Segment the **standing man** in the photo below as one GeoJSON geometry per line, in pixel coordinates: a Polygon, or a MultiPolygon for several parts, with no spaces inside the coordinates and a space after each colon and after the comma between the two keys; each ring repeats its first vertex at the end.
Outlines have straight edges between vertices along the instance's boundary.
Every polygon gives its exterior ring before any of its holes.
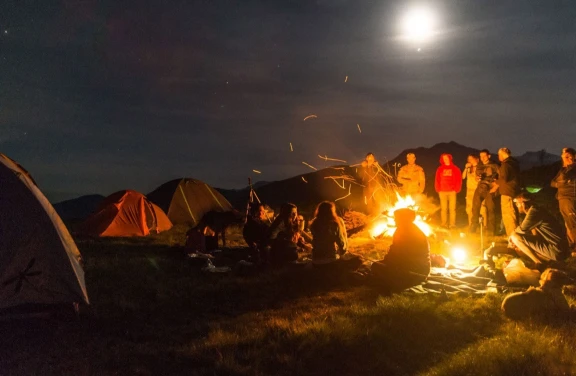
{"type": "Polygon", "coordinates": [[[496,192],[497,189],[501,196],[501,204],[502,218],[505,228],[507,236],[511,236],[518,224],[518,222],[513,200],[521,191],[520,174],[520,169],[518,161],[511,156],[511,151],[507,148],[504,147],[499,149],[498,156],[501,163],[499,170],[498,178],[495,186],[491,192],[496,192]]]}
{"type": "Polygon", "coordinates": [[[475,179],[477,183],[477,187],[473,195],[472,212],[470,227],[470,232],[475,233],[479,224],[479,218],[483,202],[486,208],[486,227],[489,235],[493,235],[495,231],[495,207],[494,202],[495,186],[495,182],[498,176],[498,165],[492,162],[490,152],[486,149],[480,150],[480,162],[477,166],[476,170],[475,179]]]}
{"type": "Polygon", "coordinates": [[[423,193],[425,186],[425,176],[423,168],[415,163],[416,161],[416,157],[414,153],[408,153],[406,157],[408,164],[401,167],[399,171],[397,179],[402,185],[402,191],[405,196],[408,195],[414,197],[423,193]]]}
{"type": "Polygon", "coordinates": [[[365,159],[361,164],[362,168],[361,177],[362,183],[364,186],[363,190],[364,202],[367,206],[367,214],[373,214],[379,210],[378,204],[376,199],[377,191],[381,188],[379,176],[379,165],[373,153],[368,153],[365,158],[365,159]]]}
{"type": "Polygon", "coordinates": [[[448,228],[454,228],[456,224],[456,194],[461,191],[462,181],[462,173],[458,167],[453,164],[452,155],[448,154],[442,154],[440,158],[441,166],[436,170],[435,184],[435,188],[439,195],[441,206],[441,216],[442,226],[448,228]],[[448,209],[450,214],[448,220],[448,209]]]}
{"type": "Polygon", "coordinates": [[[559,208],[565,223],[570,248],[574,251],[576,246],[576,212],[575,208],[576,194],[576,165],[574,162],[576,151],[572,148],[564,148],[561,155],[563,164],[562,168],[557,174],[551,182],[551,186],[557,189],[556,197],[559,203],[559,208]]]}

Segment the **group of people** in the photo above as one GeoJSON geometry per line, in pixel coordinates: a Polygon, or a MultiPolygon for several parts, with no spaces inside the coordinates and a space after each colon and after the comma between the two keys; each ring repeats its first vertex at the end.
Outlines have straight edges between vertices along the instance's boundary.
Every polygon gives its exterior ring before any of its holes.
{"type": "MultiPolygon", "coordinates": [[[[576,151],[572,148],[563,148],[562,153],[562,168],[551,182],[551,186],[557,189],[557,196],[560,212],[564,221],[564,226],[559,225],[552,215],[536,204],[530,194],[523,192],[519,164],[508,148],[503,147],[498,150],[499,164],[492,161],[490,152],[486,149],[481,150],[478,155],[470,154],[462,171],[454,164],[451,154],[442,154],[435,176],[435,189],[439,196],[441,217],[441,225],[446,228],[454,228],[456,224],[456,198],[466,179],[466,212],[468,216],[468,228],[470,233],[477,233],[479,226],[484,226],[486,236],[492,236],[497,233],[496,218],[496,207],[500,208],[503,227],[512,247],[539,265],[543,261],[562,260],[576,250],[576,166],[574,162],[576,151]],[[524,214],[525,218],[521,223],[519,220],[519,214],[524,214]]],[[[416,164],[416,157],[413,152],[406,155],[407,163],[399,171],[396,178],[402,193],[416,198],[423,194],[426,182],[423,168],[416,164]]],[[[376,164],[374,157],[370,152],[362,166],[364,168],[376,164]]]]}
{"type": "MultiPolygon", "coordinates": [[[[243,231],[244,238],[251,249],[256,262],[274,267],[279,267],[297,260],[299,251],[309,250],[312,256],[312,265],[315,269],[338,275],[356,270],[364,263],[361,258],[348,252],[348,238],[344,220],[338,216],[334,202],[324,201],[318,205],[309,226],[310,234],[304,230],[302,217],[298,215],[297,208],[294,204],[284,204],[275,220],[270,225],[264,205],[260,204],[253,205],[243,231]]],[[[397,228],[393,238],[393,242],[384,260],[372,263],[371,277],[384,293],[398,292],[425,281],[430,271],[430,249],[427,237],[414,223],[416,213],[410,209],[401,209],[394,212],[397,228]]]]}

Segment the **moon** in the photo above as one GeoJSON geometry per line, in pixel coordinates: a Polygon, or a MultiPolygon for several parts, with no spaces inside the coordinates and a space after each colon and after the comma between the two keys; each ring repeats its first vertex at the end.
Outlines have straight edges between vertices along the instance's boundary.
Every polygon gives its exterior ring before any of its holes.
{"type": "Polygon", "coordinates": [[[420,42],[430,39],[433,35],[436,22],[436,18],[434,12],[427,8],[415,8],[408,11],[405,15],[402,21],[402,28],[404,36],[409,39],[420,42]]]}

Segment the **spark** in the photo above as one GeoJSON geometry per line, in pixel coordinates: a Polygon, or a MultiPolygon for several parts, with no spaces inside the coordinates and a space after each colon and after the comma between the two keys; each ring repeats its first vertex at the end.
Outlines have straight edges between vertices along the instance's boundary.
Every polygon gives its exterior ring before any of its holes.
{"type": "Polygon", "coordinates": [[[301,179],[306,183],[308,183],[308,182],[302,175],[301,179]]]}
{"type": "Polygon", "coordinates": [[[254,172],[258,174],[261,174],[261,171],[253,169],[253,173],[254,172]]]}
{"type": "Polygon", "coordinates": [[[348,75],[347,77],[346,75],[344,83],[345,81],[345,84],[348,80],[348,75]]]}
{"type": "Polygon", "coordinates": [[[293,152],[293,146],[291,142],[289,143],[290,147],[290,151],[293,152]]]}
{"type": "Polygon", "coordinates": [[[351,184],[349,187],[349,191],[347,195],[342,197],[335,200],[334,200],[335,202],[346,198],[350,196],[351,194],[351,184]]]}
{"type": "Polygon", "coordinates": [[[348,163],[345,160],[330,158],[326,156],[324,156],[318,155],[318,157],[326,161],[335,161],[344,163],[348,163]]]}
{"type": "Polygon", "coordinates": [[[316,170],[318,169],[313,166],[305,162],[303,162],[301,163],[309,167],[314,170],[316,170]]]}
{"type": "Polygon", "coordinates": [[[304,118],[303,121],[305,121],[311,118],[317,118],[317,116],[313,114],[311,115],[309,115],[304,118]]]}
{"type": "Polygon", "coordinates": [[[344,178],[343,181],[341,186],[335,178],[331,178],[332,182],[333,180],[339,188],[345,189],[345,187],[344,178]]]}
{"type": "Polygon", "coordinates": [[[357,124],[357,126],[359,133],[362,133],[361,128],[359,124],[357,124]]]}

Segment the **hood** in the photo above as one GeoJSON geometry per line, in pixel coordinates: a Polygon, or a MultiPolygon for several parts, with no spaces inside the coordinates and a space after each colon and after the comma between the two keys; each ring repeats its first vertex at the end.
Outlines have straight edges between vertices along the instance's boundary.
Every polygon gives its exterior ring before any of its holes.
{"type": "Polygon", "coordinates": [[[448,156],[450,161],[450,165],[454,164],[453,163],[453,158],[451,154],[447,153],[442,153],[444,154],[441,154],[439,161],[442,166],[444,166],[443,158],[444,156],[448,156]]]}

